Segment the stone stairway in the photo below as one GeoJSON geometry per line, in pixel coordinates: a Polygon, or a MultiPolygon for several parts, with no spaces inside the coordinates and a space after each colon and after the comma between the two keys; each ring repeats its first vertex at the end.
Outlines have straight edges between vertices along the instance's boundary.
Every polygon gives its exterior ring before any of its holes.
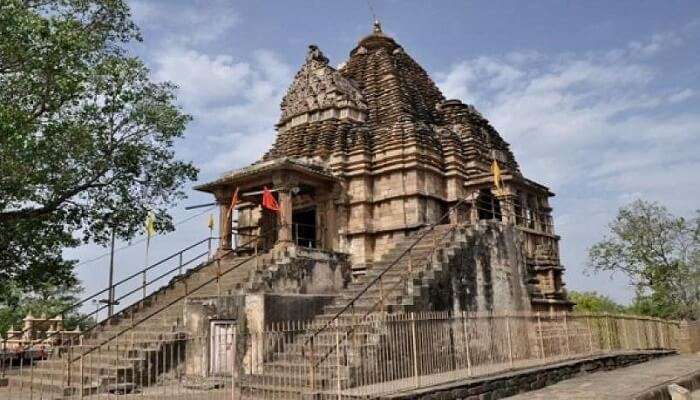
{"type": "MultiPolygon", "coordinates": [[[[427,305],[420,304],[421,295],[444,269],[457,248],[466,241],[466,229],[462,226],[438,225],[431,231],[419,231],[397,243],[359,279],[351,284],[311,322],[311,332],[327,327],[312,339],[310,333],[299,334],[282,350],[269,355],[263,363],[261,373],[247,375],[242,383],[242,393],[247,398],[281,398],[297,395],[301,386],[310,391],[313,377],[313,387],[317,392],[335,388],[339,380],[342,387],[351,387],[352,372],[349,363],[338,369],[335,352],[338,337],[353,341],[355,348],[364,348],[362,356],[372,354],[372,348],[378,346],[380,332],[372,323],[356,325],[368,315],[376,315],[385,312],[400,313],[421,310],[427,305]],[[411,249],[410,274],[408,254],[403,257],[382,276],[381,283],[377,282],[361,293],[380,273],[399,258],[415,241],[417,237],[426,232],[422,240],[411,249]],[[353,307],[345,309],[349,302],[359,295],[353,307]],[[311,364],[315,366],[312,374],[311,364]],[[350,332],[352,325],[356,327],[350,332]]],[[[344,353],[343,358],[350,356],[344,353]]]]}
{"type": "Polygon", "coordinates": [[[222,296],[243,288],[258,264],[248,256],[231,255],[222,259],[219,263],[205,263],[171,279],[171,281],[143,299],[106,320],[83,335],[82,345],[60,348],[60,354],[53,354],[50,359],[37,362],[29,372],[9,377],[9,385],[24,390],[28,388],[38,393],[53,394],[57,397],[86,395],[105,392],[120,393],[133,392],[138,386],[146,386],[157,381],[159,375],[172,371],[185,356],[183,314],[185,304],[184,297],[186,293],[199,297],[215,296],[221,291],[222,296]],[[219,269],[223,274],[219,286],[215,281],[206,283],[216,276],[219,269]]]}

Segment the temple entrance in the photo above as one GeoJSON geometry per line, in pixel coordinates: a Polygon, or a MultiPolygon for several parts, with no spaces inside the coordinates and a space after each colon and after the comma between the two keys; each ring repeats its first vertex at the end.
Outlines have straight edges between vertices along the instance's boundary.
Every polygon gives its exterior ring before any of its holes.
{"type": "Polygon", "coordinates": [[[317,227],[316,220],[316,206],[299,210],[294,210],[292,214],[292,235],[294,243],[299,246],[313,248],[317,247],[316,232],[317,227]]]}
{"type": "Polygon", "coordinates": [[[260,250],[266,251],[272,248],[278,240],[278,213],[263,208],[261,212],[260,223],[260,231],[259,233],[261,236],[258,243],[260,250]]]}
{"type": "Polygon", "coordinates": [[[479,219],[482,220],[501,220],[502,218],[500,205],[500,201],[493,195],[489,189],[481,189],[477,198],[476,202],[476,206],[478,211],[479,219]]]}

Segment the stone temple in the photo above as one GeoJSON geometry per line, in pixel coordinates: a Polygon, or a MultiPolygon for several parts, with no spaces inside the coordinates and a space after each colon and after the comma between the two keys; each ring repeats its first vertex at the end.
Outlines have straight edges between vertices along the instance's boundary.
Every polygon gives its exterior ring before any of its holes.
{"type": "MultiPolygon", "coordinates": [[[[317,46],[312,46],[282,101],[275,143],[257,162],[195,188],[213,194],[220,207],[220,238],[216,256],[184,272],[182,252],[177,276],[156,290],[144,289],[142,298],[79,334],[81,346],[59,353],[59,359],[39,361],[31,373],[43,377],[38,384],[30,374],[10,376],[10,387],[36,387],[69,394],[140,390],[168,378],[169,371],[200,378],[238,370],[250,389],[260,380],[288,381],[290,373],[308,368],[308,334],[285,338],[293,342],[264,354],[259,336],[269,327],[294,321],[320,328],[340,320],[353,323],[368,316],[438,311],[448,313],[533,313],[550,315],[571,309],[562,280],[563,272],[548,199],[554,194],[546,187],[524,177],[506,141],[473,106],[443,96],[426,72],[395,40],[384,34],[377,22],[372,33],[361,39],[341,68],[335,69],[317,46]],[[78,362],[88,356],[107,366],[86,369],[78,362]],[[149,360],[163,360],[178,354],[172,364],[153,369],[149,360]],[[235,344],[215,342],[223,335],[235,336],[235,344]],[[269,364],[272,359],[283,360],[283,364],[269,364]],[[81,380],[76,382],[78,364],[81,380]]],[[[27,318],[27,329],[9,332],[8,343],[32,343],[32,326],[56,320],[27,318]]],[[[319,329],[312,337],[324,346],[337,340],[337,334],[319,329]]],[[[313,367],[310,382],[328,381],[331,370],[319,370],[315,376],[313,367]]],[[[157,271],[143,272],[143,282],[153,278],[157,271]]],[[[378,338],[368,349],[374,349],[382,343],[378,338]]],[[[140,287],[127,293],[142,294],[140,287]]]]}
{"type": "MultiPolygon", "coordinates": [[[[258,252],[271,250],[279,256],[285,249],[304,248],[346,263],[348,282],[363,282],[365,276],[396,257],[394,250],[428,225],[463,224],[469,240],[457,250],[443,279],[435,279],[414,306],[434,310],[444,309],[553,311],[570,309],[563,285],[558,245],[548,200],[553,194],[548,188],[523,176],[509,146],[489,122],[472,106],[455,99],[446,99],[425,71],[393,38],[384,34],[376,22],[373,33],[361,39],[341,68],[334,69],[318,47],[311,45],[305,61],[282,100],[276,140],[260,160],[250,166],[224,174],[219,179],[196,188],[213,194],[221,208],[221,252],[233,247],[231,224],[225,218],[236,188],[242,195],[235,232],[239,246],[253,235],[261,235],[258,252]],[[275,191],[281,209],[278,214],[261,207],[260,193],[265,186],[275,191]],[[500,166],[502,187],[496,190],[491,169],[494,161],[500,166]]],[[[330,293],[348,283],[339,282],[330,293]]],[[[300,286],[299,293],[311,294],[300,286]]]]}

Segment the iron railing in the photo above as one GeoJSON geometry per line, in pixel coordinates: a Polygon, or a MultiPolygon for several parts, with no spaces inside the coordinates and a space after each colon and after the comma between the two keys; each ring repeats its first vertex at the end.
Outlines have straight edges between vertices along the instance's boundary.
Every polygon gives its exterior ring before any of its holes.
{"type": "MultiPolygon", "coordinates": [[[[88,313],[79,312],[78,310],[93,300],[98,301],[104,295],[109,295],[110,290],[114,292],[117,288],[125,286],[136,278],[141,277],[141,285],[134,289],[129,290],[125,293],[114,299],[115,304],[139,291],[143,293],[142,299],[146,297],[148,287],[177,271],[181,275],[183,268],[210,254],[212,249],[212,242],[218,239],[217,237],[209,237],[191,244],[176,252],[118,281],[111,286],[98,291],[74,303],[47,317],[49,320],[60,316],[64,321],[67,315],[74,312],[80,316],[72,322],[79,326],[86,321],[96,321],[88,329],[92,328],[103,323],[111,317],[109,316],[102,321],[98,321],[99,313],[108,308],[110,304],[105,304],[88,313]],[[156,269],[175,259],[179,260],[177,266],[162,273],[148,281],[148,272],[156,269]],[[189,255],[185,258],[185,254],[206,243],[207,250],[193,255],[189,255]]],[[[63,332],[57,331],[48,333],[44,336],[35,340],[35,344],[41,344],[50,340],[61,334],[63,332]]],[[[14,337],[22,337],[29,331],[26,327],[19,331],[15,332],[14,337]]]]}
{"type": "MultiPolygon", "coordinates": [[[[310,346],[311,350],[310,353],[314,355],[314,340],[323,333],[328,331],[350,309],[351,315],[355,314],[354,307],[355,303],[359,300],[372,288],[376,285],[380,285],[380,291],[384,292],[383,283],[383,277],[397,266],[404,260],[404,257],[408,257],[408,267],[401,276],[413,275],[413,265],[412,250],[430,233],[434,230],[436,226],[440,225],[456,211],[460,205],[466,202],[466,200],[459,200],[453,205],[435,222],[429,225],[421,231],[416,239],[395,259],[385,267],[361,290],[338,312],[305,340],[304,347],[310,346]]],[[[425,262],[426,267],[429,267],[434,255],[446,237],[454,232],[454,226],[449,229],[438,239],[433,242],[433,247],[427,256],[421,261],[425,262]]],[[[365,318],[378,308],[376,307],[384,303],[383,295],[380,295],[380,299],[360,318],[365,318]]],[[[406,284],[406,279],[400,279],[391,285],[389,292],[395,290],[397,286],[406,284]]],[[[334,350],[330,349],[314,363],[319,364],[323,362],[334,350]]],[[[352,335],[354,331],[350,330],[346,335],[352,335]]]]}
{"type": "Polygon", "coordinates": [[[30,359],[13,366],[10,376],[14,383],[8,387],[0,387],[0,400],[46,399],[59,397],[63,399],[109,399],[120,393],[126,398],[211,400],[215,399],[349,399],[353,398],[374,399],[393,393],[438,385],[461,379],[474,379],[504,372],[517,374],[517,370],[570,360],[628,354],[663,353],[678,349],[683,336],[680,322],[628,315],[518,312],[502,313],[469,313],[425,312],[421,313],[377,314],[360,321],[341,320],[325,345],[335,348],[334,357],[315,371],[309,359],[294,365],[278,355],[295,347],[295,339],[319,329],[315,321],[282,321],[271,324],[259,332],[244,332],[225,324],[205,335],[180,336],[174,332],[154,340],[121,336],[106,344],[82,344],[55,347],[40,364],[30,359]],[[51,364],[64,365],[66,354],[81,354],[79,361],[65,368],[51,369],[51,364]],[[352,329],[368,333],[351,341],[345,334],[352,329]],[[202,378],[198,368],[209,370],[208,378],[202,378]],[[68,386],[66,368],[72,373],[72,384],[68,386]],[[312,379],[317,383],[313,391],[309,383],[312,379]],[[201,365],[202,359],[209,359],[208,365],[201,365]]]}

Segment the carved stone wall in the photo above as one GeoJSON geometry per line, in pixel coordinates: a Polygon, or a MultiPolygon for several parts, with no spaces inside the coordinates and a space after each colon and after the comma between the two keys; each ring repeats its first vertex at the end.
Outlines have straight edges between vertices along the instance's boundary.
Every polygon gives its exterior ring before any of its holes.
{"type": "MultiPolygon", "coordinates": [[[[393,39],[376,29],[372,34],[360,40],[345,64],[336,71],[316,46],[310,46],[308,55],[282,102],[276,142],[262,160],[286,157],[315,160],[341,180],[343,190],[331,207],[337,222],[337,250],[349,253],[354,270],[362,271],[380,258],[394,241],[421,227],[438,221],[451,204],[478,195],[479,191],[493,189],[491,165],[495,159],[499,164],[506,187],[499,195],[500,217],[530,233],[522,243],[537,294],[544,300],[565,300],[557,246],[558,237],[554,233],[548,197],[553,195],[547,188],[524,177],[507,142],[475,108],[458,100],[446,100],[424,69],[393,39]],[[546,245],[554,250],[546,256],[537,254],[537,248],[546,245]]],[[[255,211],[243,211],[242,221],[254,221],[255,211]]],[[[453,220],[465,220],[475,214],[466,209],[453,220]]]]}

